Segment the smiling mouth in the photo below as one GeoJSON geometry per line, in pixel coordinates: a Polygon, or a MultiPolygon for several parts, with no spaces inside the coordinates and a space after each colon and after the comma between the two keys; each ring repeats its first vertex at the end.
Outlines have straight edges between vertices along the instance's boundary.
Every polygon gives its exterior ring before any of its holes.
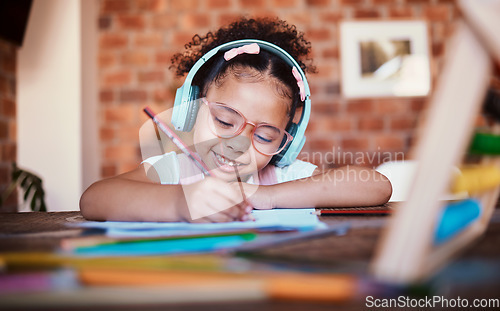
{"type": "Polygon", "coordinates": [[[213,151],[212,151],[214,154],[217,160],[221,163],[225,165],[227,165],[233,167],[237,166],[241,166],[244,164],[227,158],[213,151]]]}

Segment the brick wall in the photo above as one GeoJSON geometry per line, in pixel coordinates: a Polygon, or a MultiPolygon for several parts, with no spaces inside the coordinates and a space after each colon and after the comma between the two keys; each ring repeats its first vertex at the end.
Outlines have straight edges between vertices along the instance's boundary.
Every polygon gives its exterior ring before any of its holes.
{"type": "Polygon", "coordinates": [[[305,31],[308,39],[312,42],[314,62],[320,72],[307,78],[311,86],[313,104],[311,122],[307,134],[308,139],[302,157],[317,163],[329,166],[354,162],[375,165],[387,158],[403,158],[412,144],[415,125],[425,104],[425,98],[398,98],[347,100],[340,96],[339,35],[339,21],[369,18],[380,20],[401,19],[426,19],[429,23],[430,40],[434,69],[439,69],[442,59],[444,42],[451,32],[453,21],[458,16],[454,0],[180,0],[101,0],[98,20],[99,26],[99,53],[100,139],[102,158],[101,175],[107,177],[135,168],[140,160],[140,150],[138,146],[138,129],[146,119],[141,111],[146,104],[158,111],[164,110],[172,105],[175,90],[181,83],[168,68],[171,55],[180,51],[195,33],[204,33],[231,22],[243,12],[248,16],[277,16],[305,31]],[[357,152],[347,157],[342,156],[345,151],[357,152]]]}
{"type": "MultiPolygon", "coordinates": [[[[11,168],[12,162],[16,160],[16,120],[15,93],[16,83],[15,70],[17,47],[14,45],[0,39],[0,196],[10,182],[11,168]]],[[[13,193],[0,209],[0,212],[13,212],[17,210],[17,196],[13,193]]]]}

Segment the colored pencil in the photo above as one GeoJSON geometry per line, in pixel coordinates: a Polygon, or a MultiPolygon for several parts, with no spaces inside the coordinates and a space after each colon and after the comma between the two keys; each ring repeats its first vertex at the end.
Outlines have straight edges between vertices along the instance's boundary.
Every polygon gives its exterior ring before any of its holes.
{"type": "Polygon", "coordinates": [[[390,215],[392,212],[392,210],[383,209],[377,210],[367,210],[359,209],[353,210],[354,209],[349,209],[341,210],[343,209],[333,210],[323,210],[319,209],[321,210],[317,210],[313,213],[319,216],[372,216],[376,215],[381,216],[390,215]]]}
{"type": "Polygon", "coordinates": [[[197,154],[190,150],[188,146],[182,141],[178,135],[160,120],[152,110],[147,106],[144,111],[152,120],[156,124],[160,130],[165,133],[180,150],[189,157],[200,170],[206,175],[211,176],[208,168],[203,161],[199,158],[197,154]]]}

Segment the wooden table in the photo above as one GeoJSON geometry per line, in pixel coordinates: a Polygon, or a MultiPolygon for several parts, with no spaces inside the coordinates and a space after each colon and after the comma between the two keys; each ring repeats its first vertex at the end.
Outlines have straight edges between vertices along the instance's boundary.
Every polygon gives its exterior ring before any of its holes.
{"type": "MultiPolygon", "coordinates": [[[[350,228],[344,236],[335,235],[323,236],[313,240],[284,244],[271,248],[264,249],[258,252],[258,260],[263,263],[270,262],[298,267],[305,266],[323,267],[336,271],[367,275],[369,265],[382,229],[388,218],[384,217],[337,217],[326,216],[320,218],[331,227],[350,222],[350,228]]],[[[437,278],[442,286],[449,288],[446,294],[452,297],[467,297],[500,298],[498,291],[500,283],[500,210],[497,209],[486,234],[473,245],[462,253],[459,258],[438,274],[437,278]],[[484,267],[488,276],[486,282],[463,282],[464,277],[479,267],[484,267]],[[449,285],[458,284],[454,287],[449,285]]],[[[51,212],[47,213],[36,212],[32,213],[10,213],[0,214],[0,252],[27,251],[56,251],[61,239],[81,235],[81,229],[68,228],[65,224],[84,220],[78,212],[51,212]]],[[[172,306],[177,310],[196,310],[209,308],[219,310],[332,310],[332,305],[318,303],[266,301],[258,302],[253,301],[246,303],[177,304],[172,306]]],[[[334,307],[343,310],[366,310],[364,299],[334,307]]],[[[164,306],[148,305],[139,308],[150,310],[163,309],[164,306]]],[[[126,309],[136,310],[137,306],[120,306],[119,310],[126,309]]]]}

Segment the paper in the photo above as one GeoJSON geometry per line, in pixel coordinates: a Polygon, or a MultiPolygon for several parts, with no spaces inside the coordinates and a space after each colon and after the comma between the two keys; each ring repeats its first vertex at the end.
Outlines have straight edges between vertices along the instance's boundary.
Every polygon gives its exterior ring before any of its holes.
{"type": "Polygon", "coordinates": [[[326,228],[326,224],[320,222],[317,216],[312,213],[315,209],[310,208],[306,209],[284,209],[262,210],[254,210],[252,213],[256,221],[247,221],[243,222],[239,221],[222,223],[196,223],[174,222],[117,222],[113,221],[99,222],[84,222],[68,225],[86,228],[96,228],[105,229],[108,236],[119,237],[150,237],[204,234],[245,229],[274,230],[292,230],[307,231],[326,228]]]}

